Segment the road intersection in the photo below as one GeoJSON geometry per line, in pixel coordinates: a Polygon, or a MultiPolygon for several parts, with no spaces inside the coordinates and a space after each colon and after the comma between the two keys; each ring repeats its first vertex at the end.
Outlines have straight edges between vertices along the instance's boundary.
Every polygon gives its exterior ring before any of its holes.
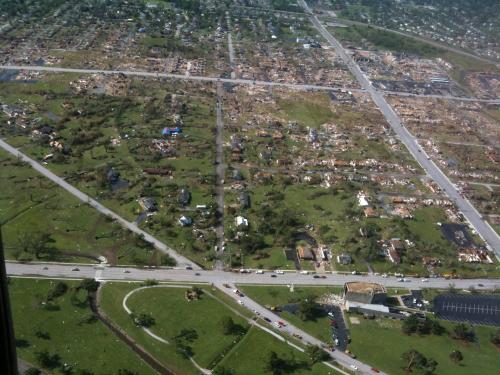
{"type": "Polygon", "coordinates": [[[88,204],[103,214],[112,218],[125,228],[143,237],[148,242],[161,251],[170,255],[179,265],[190,266],[197,269],[201,268],[185,257],[184,257],[164,243],[148,233],[139,228],[136,224],[125,219],[95,200],[72,185],[66,182],[62,177],[58,176],[37,162],[10,145],[4,141],[0,139],[0,147],[20,160],[27,163],[38,172],[46,177],[58,185],[83,202],[88,204]]]}
{"type": "MultiPolygon", "coordinates": [[[[291,83],[271,81],[253,80],[240,78],[236,78],[234,69],[231,74],[231,78],[225,78],[209,76],[184,75],[180,74],[165,73],[136,70],[114,70],[83,68],[67,68],[51,66],[9,65],[0,65],[0,70],[12,70],[63,73],[95,74],[110,75],[121,74],[127,76],[174,79],[204,82],[218,82],[234,84],[262,86],[277,87],[281,87],[304,91],[305,90],[331,91],[358,92],[362,93],[367,91],[366,89],[346,86],[328,86],[312,84],[291,83]]],[[[500,104],[500,99],[482,99],[467,97],[458,97],[447,95],[433,95],[417,94],[404,92],[384,91],[379,91],[388,95],[394,95],[408,97],[425,97],[437,99],[476,102],[480,102],[490,104],[500,104]]],[[[231,48],[233,49],[232,44],[231,40],[231,48]]],[[[234,66],[234,62],[230,65],[234,66]]],[[[234,50],[231,54],[233,56],[234,50]]]]}
{"type": "Polygon", "coordinates": [[[150,279],[165,282],[194,282],[216,284],[228,283],[233,284],[278,285],[305,285],[340,286],[347,282],[354,281],[375,282],[391,288],[410,288],[414,289],[427,288],[447,289],[451,286],[460,289],[474,288],[478,290],[491,290],[500,288],[500,279],[459,279],[429,278],[424,282],[418,278],[408,278],[406,282],[397,281],[401,278],[389,277],[375,274],[357,275],[336,273],[324,274],[325,278],[315,278],[311,275],[307,275],[294,271],[286,271],[282,274],[267,272],[260,274],[253,272],[244,273],[215,270],[191,270],[183,268],[150,268],[114,267],[98,265],[53,263],[30,263],[6,262],[7,273],[12,276],[59,278],[96,278],[102,281],[108,280],[125,281],[142,281],[150,279]],[[277,277],[270,277],[271,273],[277,277]]]}

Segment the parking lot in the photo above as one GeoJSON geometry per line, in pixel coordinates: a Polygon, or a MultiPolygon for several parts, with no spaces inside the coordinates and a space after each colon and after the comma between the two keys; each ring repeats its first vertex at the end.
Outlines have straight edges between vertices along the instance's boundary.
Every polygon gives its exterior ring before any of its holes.
{"type": "Polygon", "coordinates": [[[452,321],[468,322],[468,323],[489,325],[500,326],[500,296],[460,295],[448,294],[450,295],[440,295],[434,299],[434,311],[439,318],[452,321]]]}

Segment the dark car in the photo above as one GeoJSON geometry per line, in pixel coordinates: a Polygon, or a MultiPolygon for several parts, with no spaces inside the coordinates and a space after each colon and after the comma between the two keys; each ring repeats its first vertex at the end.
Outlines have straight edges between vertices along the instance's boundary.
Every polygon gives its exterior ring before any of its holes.
{"type": "Polygon", "coordinates": [[[270,319],[266,317],[264,317],[264,320],[267,322],[271,323],[272,322],[271,319],[270,319]]]}
{"type": "Polygon", "coordinates": [[[320,276],[318,275],[314,275],[313,278],[316,279],[320,278],[320,276]]]}
{"type": "Polygon", "coordinates": [[[271,274],[270,276],[274,278],[278,277],[277,276],[276,274],[271,274]]]}

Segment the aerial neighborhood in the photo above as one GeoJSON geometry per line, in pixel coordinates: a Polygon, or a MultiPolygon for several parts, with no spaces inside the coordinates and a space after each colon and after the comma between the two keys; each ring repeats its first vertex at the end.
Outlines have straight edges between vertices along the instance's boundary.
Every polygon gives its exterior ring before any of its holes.
{"type": "Polygon", "coordinates": [[[10,0],[0,2],[0,243],[7,277],[3,279],[13,323],[7,331],[15,370],[1,369],[4,374],[174,374],[178,375],[437,374],[498,374],[500,370],[500,42],[499,1],[391,0],[10,0]]]}

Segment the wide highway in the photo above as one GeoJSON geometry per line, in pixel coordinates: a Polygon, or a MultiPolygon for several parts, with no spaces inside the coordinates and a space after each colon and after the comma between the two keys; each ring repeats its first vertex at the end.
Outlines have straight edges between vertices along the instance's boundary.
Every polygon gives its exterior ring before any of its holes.
{"type": "Polygon", "coordinates": [[[462,196],[459,190],[430,158],[419,144],[416,138],[403,126],[402,121],[386,100],[383,93],[374,88],[374,87],[369,79],[343,47],[327,30],[313,13],[307,5],[304,0],[299,0],[299,3],[309,15],[310,20],[319,33],[327,40],[346,64],[362,88],[368,92],[395,133],[400,139],[415,159],[425,171],[440,187],[443,191],[456,205],[476,231],[487,244],[492,251],[500,258],[500,237],[492,227],[484,220],[482,216],[468,200],[462,196]]]}
{"type": "Polygon", "coordinates": [[[219,284],[223,283],[236,284],[285,285],[341,285],[349,281],[356,281],[375,282],[390,287],[405,287],[414,289],[427,288],[448,289],[452,284],[455,288],[464,289],[472,288],[479,289],[491,290],[500,288],[500,279],[455,279],[433,278],[426,279],[414,278],[406,278],[406,282],[392,276],[386,277],[374,274],[364,275],[339,274],[335,273],[316,278],[311,274],[305,275],[295,271],[291,272],[286,271],[282,274],[267,272],[260,274],[254,272],[248,273],[230,272],[215,270],[191,270],[183,268],[150,268],[116,267],[96,265],[51,263],[21,263],[8,261],[6,265],[8,275],[15,276],[80,279],[85,278],[95,278],[99,280],[136,281],[143,281],[149,279],[165,282],[194,282],[219,284]],[[277,277],[271,277],[272,273],[277,277]]]}

